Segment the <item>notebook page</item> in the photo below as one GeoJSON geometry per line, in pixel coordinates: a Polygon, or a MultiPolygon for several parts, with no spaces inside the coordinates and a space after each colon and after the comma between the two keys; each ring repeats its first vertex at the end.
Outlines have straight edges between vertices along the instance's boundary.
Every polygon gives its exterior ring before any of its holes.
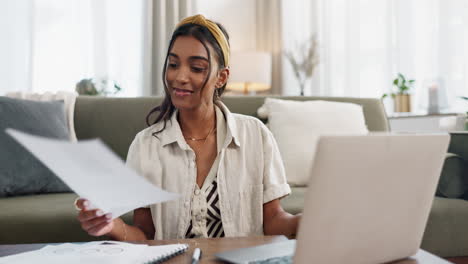
{"type": "Polygon", "coordinates": [[[82,244],[73,244],[67,243],[56,245],[49,245],[41,249],[7,257],[0,258],[0,264],[29,264],[33,263],[40,264],[61,264],[65,263],[69,264],[82,263],[119,264],[140,263],[139,258],[148,246],[143,244],[134,244],[118,242],[106,242],[102,243],[94,242],[82,244]]]}

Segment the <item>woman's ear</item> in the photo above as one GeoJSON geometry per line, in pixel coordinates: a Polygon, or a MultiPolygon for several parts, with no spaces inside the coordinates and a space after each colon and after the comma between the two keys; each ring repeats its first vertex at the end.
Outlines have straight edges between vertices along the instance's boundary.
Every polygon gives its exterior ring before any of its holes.
{"type": "Polygon", "coordinates": [[[229,78],[229,76],[230,72],[228,67],[224,67],[226,68],[221,69],[218,74],[218,78],[216,84],[216,88],[220,88],[226,84],[229,78]]]}

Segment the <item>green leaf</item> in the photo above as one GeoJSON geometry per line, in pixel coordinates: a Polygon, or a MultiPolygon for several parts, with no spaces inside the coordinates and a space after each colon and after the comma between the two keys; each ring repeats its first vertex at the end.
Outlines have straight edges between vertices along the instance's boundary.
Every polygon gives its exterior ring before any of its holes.
{"type": "Polygon", "coordinates": [[[404,81],[405,81],[405,77],[400,73],[398,73],[399,78],[400,78],[404,81]]]}

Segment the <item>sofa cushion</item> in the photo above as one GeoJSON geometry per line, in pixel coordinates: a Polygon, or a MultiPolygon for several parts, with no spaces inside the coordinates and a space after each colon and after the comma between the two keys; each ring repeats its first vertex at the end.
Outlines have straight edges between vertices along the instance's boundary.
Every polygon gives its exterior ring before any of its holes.
{"type": "Polygon", "coordinates": [[[19,92],[11,92],[6,94],[7,97],[29,100],[34,101],[62,101],[63,99],[64,104],[67,123],[70,139],[75,142],[77,141],[74,125],[74,115],[75,103],[78,93],[74,91],[73,92],[67,91],[50,92],[38,93],[21,91],[19,92]]]}
{"type": "Polygon", "coordinates": [[[368,132],[365,121],[362,106],[351,103],[333,102],[317,100],[304,102],[267,98],[264,105],[257,110],[260,117],[268,117],[268,126],[272,132],[277,142],[284,164],[288,183],[294,186],[305,186],[309,179],[311,167],[313,163],[317,143],[320,135],[331,134],[367,134],[368,132]]]}
{"type": "Polygon", "coordinates": [[[446,257],[467,256],[468,248],[468,230],[467,226],[468,220],[468,201],[457,199],[435,197],[426,227],[421,246],[421,248],[441,257],[446,257]]]}
{"type": "Polygon", "coordinates": [[[0,197],[31,194],[37,193],[70,192],[71,190],[57,177],[28,151],[11,137],[5,133],[5,128],[11,128],[41,136],[69,140],[69,135],[65,115],[64,107],[62,101],[41,102],[16,99],[5,97],[0,97],[0,193],[0,197]]]}
{"type": "Polygon", "coordinates": [[[458,198],[462,197],[467,190],[468,186],[468,177],[465,176],[465,160],[461,156],[452,153],[448,153],[445,160],[440,178],[437,189],[436,195],[441,197],[452,198],[458,198]]]}
{"type": "MultiPolygon", "coordinates": [[[[76,219],[77,213],[73,203],[77,195],[73,193],[63,193],[59,194],[51,194],[33,195],[4,198],[0,199],[0,207],[2,210],[0,220],[0,244],[37,243],[72,242],[96,240],[108,239],[108,237],[95,237],[89,236],[86,232],[81,229],[79,221],[76,219]]],[[[128,213],[120,217],[125,221],[131,225],[133,213],[128,213]]]]}

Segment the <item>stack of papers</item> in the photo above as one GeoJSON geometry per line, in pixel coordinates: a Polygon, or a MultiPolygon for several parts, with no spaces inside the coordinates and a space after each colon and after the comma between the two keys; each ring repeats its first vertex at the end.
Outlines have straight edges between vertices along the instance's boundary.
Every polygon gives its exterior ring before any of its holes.
{"type": "Polygon", "coordinates": [[[81,244],[74,244],[68,243],[56,245],[48,245],[42,249],[0,258],[0,264],[23,264],[38,263],[59,264],[68,263],[66,264],[83,263],[131,263],[147,263],[156,262],[176,255],[186,251],[189,245],[184,244],[177,244],[158,246],[150,246],[142,244],[134,244],[112,241],[98,241],[81,244]]]}

